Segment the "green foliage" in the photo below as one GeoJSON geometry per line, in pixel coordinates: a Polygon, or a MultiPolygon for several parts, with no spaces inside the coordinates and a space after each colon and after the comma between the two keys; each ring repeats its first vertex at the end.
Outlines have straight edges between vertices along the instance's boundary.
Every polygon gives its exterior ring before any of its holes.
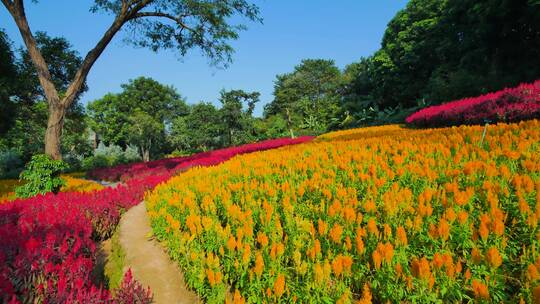
{"type": "Polygon", "coordinates": [[[95,150],[93,156],[85,157],[82,161],[82,169],[87,170],[104,167],[113,166],[120,164],[124,164],[139,161],[141,160],[141,156],[140,156],[137,148],[131,145],[130,145],[123,149],[119,146],[115,145],[106,146],[102,141],[95,150]]]}
{"type": "Polygon", "coordinates": [[[287,120],[291,120],[292,126],[294,130],[304,129],[312,133],[320,133],[329,129],[338,113],[340,96],[339,92],[341,84],[341,72],[335,65],[334,60],[312,59],[305,59],[296,67],[293,72],[288,74],[278,75],[274,88],[274,100],[265,106],[264,116],[267,118],[274,115],[279,115],[287,120]]]}
{"type": "Polygon", "coordinates": [[[233,90],[229,91],[221,91],[220,101],[222,105],[221,109],[219,110],[225,133],[226,143],[229,146],[243,144],[254,140],[254,136],[253,113],[255,105],[259,101],[260,93],[256,92],[248,93],[242,90],[233,90]],[[244,105],[248,105],[246,109],[244,109],[244,105]]]}
{"type": "Polygon", "coordinates": [[[129,118],[130,123],[127,127],[129,136],[128,137],[129,142],[139,147],[144,161],[150,161],[150,150],[157,150],[162,142],[164,142],[165,134],[164,124],[153,117],[149,114],[140,110],[136,110],[129,118]]]}
{"type": "Polygon", "coordinates": [[[23,164],[20,155],[15,149],[10,149],[5,151],[0,151],[0,178],[5,179],[10,179],[15,178],[19,175],[22,170],[23,164]]]}
{"type": "MultiPolygon", "coordinates": [[[[65,93],[71,81],[82,63],[82,59],[79,53],[76,51],[68,40],[62,37],[51,37],[42,31],[35,32],[35,40],[42,55],[46,61],[54,84],[61,95],[65,93]]],[[[32,103],[38,100],[45,100],[46,96],[40,84],[37,71],[34,66],[27,50],[21,49],[20,53],[19,74],[20,79],[19,82],[21,92],[20,99],[28,103],[32,103]]],[[[88,90],[86,83],[84,83],[82,88],[78,94],[81,94],[88,90]]]]}
{"type": "Polygon", "coordinates": [[[173,87],[163,85],[150,78],[140,77],[122,86],[123,90],[120,94],[107,94],[103,98],[88,104],[89,123],[91,127],[98,135],[99,139],[108,144],[113,144],[123,146],[133,145],[139,148],[143,157],[148,161],[151,154],[158,154],[169,148],[163,145],[167,142],[165,129],[172,125],[173,120],[188,114],[189,108],[184,100],[173,87]]]}
{"type": "MultiPolygon", "coordinates": [[[[11,50],[11,46],[6,35],[0,31],[0,132],[1,135],[0,146],[5,146],[15,149],[20,153],[23,160],[29,160],[32,154],[42,153],[48,112],[44,94],[39,82],[36,71],[31,62],[28,52],[23,50],[19,50],[19,56],[15,56],[11,50]]],[[[69,85],[69,81],[75,74],[82,61],[77,52],[73,50],[71,45],[65,38],[53,38],[42,32],[37,32],[35,36],[37,45],[48,64],[53,81],[62,95],[69,85]]],[[[65,120],[63,135],[62,152],[78,156],[89,154],[91,148],[88,144],[84,108],[76,102],[68,111],[65,120]]],[[[81,92],[86,90],[85,84],[81,92]]]]}
{"type": "Polygon", "coordinates": [[[274,115],[264,119],[255,119],[254,124],[255,132],[258,136],[258,139],[261,140],[272,138],[277,138],[288,137],[290,134],[288,129],[287,122],[284,118],[278,115],[274,115]]]}
{"type": "Polygon", "coordinates": [[[66,163],[60,160],[52,160],[49,156],[42,154],[38,154],[33,156],[30,162],[25,166],[25,170],[21,173],[20,178],[27,182],[22,186],[16,188],[16,195],[21,198],[28,198],[40,194],[44,194],[49,192],[58,193],[60,189],[64,184],[64,182],[60,177],[61,172],[69,168],[66,163]]]}
{"type": "Polygon", "coordinates": [[[114,290],[120,286],[122,279],[124,275],[124,267],[125,253],[120,243],[119,238],[119,230],[117,229],[110,239],[110,252],[107,257],[105,266],[104,273],[107,285],[109,290],[114,290]]]}
{"type": "Polygon", "coordinates": [[[175,118],[172,123],[171,132],[169,136],[169,140],[171,144],[176,150],[191,153],[201,151],[205,151],[221,147],[221,141],[222,123],[219,111],[215,106],[210,103],[205,103],[201,102],[191,106],[190,107],[187,115],[175,118]]]}
{"type": "MultiPolygon", "coordinates": [[[[144,12],[157,12],[165,18],[156,18],[156,14],[148,13],[146,19],[142,11],[138,18],[133,18],[126,24],[127,30],[131,35],[125,40],[137,47],[145,47],[155,51],[162,49],[173,49],[183,56],[191,49],[199,49],[205,57],[209,59],[212,64],[222,63],[226,65],[230,62],[233,50],[228,41],[238,39],[240,31],[245,29],[244,24],[235,24],[231,21],[236,21],[243,17],[250,21],[261,21],[258,7],[245,0],[224,0],[220,1],[190,0],[179,1],[175,0],[153,0],[144,5],[144,12]]],[[[118,15],[124,2],[119,0],[96,0],[91,11],[95,12],[103,10],[118,15]]]]}
{"type": "Polygon", "coordinates": [[[0,28],[0,135],[4,135],[10,128],[14,122],[15,104],[10,98],[14,94],[13,89],[15,80],[17,77],[17,68],[14,55],[11,49],[11,43],[5,33],[0,28]]]}
{"type": "Polygon", "coordinates": [[[381,48],[372,56],[350,66],[346,70],[346,82],[344,86],[343,111],[363,116],[368,109],[377,105],[382,112],[388,108],[394,109],[400,105],[405,109],[413,109],[420,101],[425,100],[435,104],[464,97],[473,96],[535,80],[540,74],[540,8],[535,1],[524,0],[510,1],[505,0],[485,1],[466,0],[452,1],[426,0],[411,0],[389,23],[384,35],[381,48]]]}

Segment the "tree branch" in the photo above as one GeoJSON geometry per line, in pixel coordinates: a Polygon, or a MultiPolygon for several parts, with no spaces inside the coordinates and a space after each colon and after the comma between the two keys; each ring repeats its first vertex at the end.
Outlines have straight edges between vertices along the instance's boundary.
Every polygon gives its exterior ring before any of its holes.
{"type": "Polygon", "coordinates": [[[61,103],[67,108],[73,103],[91,68],[118,31],[119,31],[126,22],[130,20],[132,16],[136,14],[154,0],[141,0],[137,1],[131,0],[127,5],[126,10],[122,9],[122,11],[115,19],[109,28],[104,34],[93,49],[88,52],[73,80],[67,90],[64,98],[61,103]],[[130,8],[131,4],[135,6],[131,10],[130,8]]]}
{"type": "Polygon", "coordinates": [[[1,1],[9,12],[12,14],[12,7],[13,3],[11,1],[7,0],[1,0],[1,1]]]}
{"type": "Polygon", "coordinates": [[[196,32],[194,31],[196,30],[188,26],[182,21],[182,17],[176,17],[172,15],[166,13],[158,12],[141,12],[136,14],[130,19],[134,19],[148,17],[160,17],[168,19],[173,21],[180,26],[192,32],[196,32]]]}

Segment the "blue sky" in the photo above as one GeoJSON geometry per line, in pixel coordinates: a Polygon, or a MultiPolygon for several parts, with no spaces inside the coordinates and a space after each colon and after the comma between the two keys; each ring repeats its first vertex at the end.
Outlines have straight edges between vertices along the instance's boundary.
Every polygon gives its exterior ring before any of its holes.
{"type": "MultiPolygon", "coordinates": [[[[172,85],[191,103],[206,101],[217,104],[220,89],[238,89],[261,92],[261,102],[254,113],[260,115],[264,104],[272,100],[273,85],[276,75],[289,72],[303,59],[312,58],[334,59],[340,69],[364,56],[368,56],[378,49],[386,26],[395,13],[406,6],[407,0],[254,0],[259,5],[264,24],[248,23],[248,30],[241,33],[240,38],[232,43],[236,51],[233,57],[234,61],[228,69],[222,70],[208,65],[208,61],[195,50],[182,58],[170,51],[157,53],[144,49],[137,49],[122,42],[122,32],[116,37],[95,64],[88,78],[89,91],[81,98],[84,103],[97,99],[109,92],[119,92],[121,84],[140,76],[149,76],[165,84],[172,85]]],[[[112,21],[112,16],[104,14],[93,14],[89,12],[92,0],[41,0],[37,5],[26,0],[28,20],[33,31],[42,30],[53,36],[65,36],[82,56],[93,46],[112,21]]],[[[21,39],[13,21],[3,6],[0,6],[0,27],[5,29],[16,47],[21,46],[21,39]]]]}

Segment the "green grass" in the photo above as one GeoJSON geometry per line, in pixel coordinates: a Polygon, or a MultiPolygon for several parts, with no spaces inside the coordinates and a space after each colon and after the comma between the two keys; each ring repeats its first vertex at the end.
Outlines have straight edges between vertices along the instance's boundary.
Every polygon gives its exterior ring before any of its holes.
{"type": "Polygon", "coordinates": [[[117,229],[112,236],[110,240],[111,242],[111,251],[104,268],[105,279],[110,290],[114,290],[120,286],[124,273],[124,265],[125,253],[119,241],[119,230],[117,229]]]}

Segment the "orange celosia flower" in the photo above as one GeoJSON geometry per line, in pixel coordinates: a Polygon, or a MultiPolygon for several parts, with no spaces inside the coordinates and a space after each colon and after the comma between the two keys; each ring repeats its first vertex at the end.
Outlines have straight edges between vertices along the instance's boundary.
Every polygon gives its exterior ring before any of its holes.
{"type": "Polygon", "coordinates": [[[533,281],[538,279],[539,277],[539,273],[537,267],[533,264],[529,264],[527,268],[527,276],[530,281],[533,281]]]}
{"type": "Polygon", "coordinates": [[[446,220],[445,219],[441,219],[443,220],[440,220],[438,226],[438,230],[437,232],[439,237],[444,241],[446,241],[448,238],[450,234],[450,226],[446,220]]]}
{"type": "Polygon", "coordinates": [[[330,234],[330,239],[335,243],[340,243],[341,241],[341,237],[343,232],[343,228],[338,224],[336,222],[332,228],[331,227],[330,234]]]}
{"type": "Polygon", "coordinates": [[[480,281],[475,279],[475,280],[472,281],[472,287],[475,298],[480,299],[489,299],[489,291],[487,285],[480,281]]]}
{"type": "Polygon", "coordinates": [[[468,213],[465,211],[460,211],[458,214],[458,219],[459,223],[463,225],[464,224],[465,224],[468,218],[468,213]]]}
{"type": "Polygon", "coordinates": [[[364,208],[365,212],[370,213],[372,213],[376,211],[376,206],[374,201],[372,200],[367,200],[364,204],[364,208]]]}
{"type": "Polygon", "coordinates": [[[324,280],[324,274],[323,267],[318,263],[317,262],[314,266],[313,270],[315,282],[320,283],[322,283],[324,280]]]}
{"type": "Polygon", "coordinates": [[[340,255],[339,254],[332,262],[332,269],[334,274],[339,277],[342,274],[343,270],[343,262],[340,255]]]}
{"type": "Polygon", "coordinates": [[[367,225],[367,230],[368,232],[377,236],[379,235],[379,231],[377,227],[377,225],[374,219],[372,218],[368,220],[367,225]]]}
{"type": "Polygon", "coordinates": [[[482,261],[482,255],[480,251],[476,248],[473,248],[471,251],[471,256],[473,263],[478,264],[482,261]]]}
{"type": "Polygon", "coordinates": [[[502,264],[502,258],[499,252],[496,247],[493,247],[489,248],[486,254],[486,258],[490,266],[497,268],[502,264]]]}
{"type": "Polygon", "coordinates": [[[372,295],[368,284],[366,282],[363,287],[362,293],[362,297],[355,303],[359,304],[372,304],[372,295]]]}
{"type": "Polygon", "coordinates": [[[227,248],[232,251],[234,251],[236,247],[237,244],[235,239],[234,236],[230,236],[227,242],[227,248]]]}
{"type": "Polygon", "coordinates": [[[424,280],[428,280],[431,276],[431,273],[429,264],[428,260],[424,257],[423,257],[419,260],[416,258],[413,259],[411,266],[411,271],[413,275],[417,278],[424,280]]]}
{"type": "Polygon", "coordinates": [[[245,300],[240,293],[239,290],[235,290],[235,292],[233,298],[233,304],[244,304],[245,302],[245,300]]]}
{"type": "Polygon", "coordinates": [[[352,242],[349,236],[346,236],[345,241],[345,246],[347,250],[351,250],[352,246],[352,242]]]}
{"type": "Polygon", "coordinates": [[[279,274],[275,282],[274,281],[273,291],[277,298],[280,298],[283,293],[284,293],[285,289],[285,277],[283,274],[279,274]]]}
{"type": "Polygon", "coordinates": [[[487,239],[489,235],[489,231],[488,224],[481,222],[479,226],[478,232],[483,241],[487,240],[487,239]]]}
{"type": "Polygon", "coordinates": [[[379,270],[381,265],[382,259],[381,255],[378,250],[375,250],[372,254],[372,258],[375,269],[379,270]]]}
{"type": "Polygon", "coordinates": [[[254,270],[253,270],[256,275],[260,277],[264,269],[264,260],[261,253],[259,251],[256,256],[254,270]]]}
{"type": "Polygon", "coordinates": [[[401,277],[403,273],[403,271],[402,267],[400,263],[397,263],[394,268],[395,271],[398,277],[401,277]]]}
{"type": "Polygon", "coordinates": [[[357,234],[355,238],[356,249],[357,253],[361,254],[364,253],[365,249],[365,246],[363,241],[361,235],[357,233],[357,234]]]}
{"type": "Polygon", "coordinates": [[[327,230],[328,228],[328,224],[327,224],[323,221],[320,218],[318,221],[318,233],[322,236],[326,235],[327,230]]]}
{"type": "Polygon", "coordinates": [[[538,286],[537,286],[532,289],[532,293],[533,303],[540,303],[540,285],[538,286]]]}
{"type": "Polygon", "coordinates": [[[403,226],[399,226],[396,230],[396,244],[405,245],[409,244],[408,243],[406,232],[403,226]]]}
{"type": "Polygon", "coordinates": [[[261,248],[265,248],[268,244],[269,241],[268,238],[264,232],[259,232],[257,236],[257,241],[261,246],[261,248]]]}

